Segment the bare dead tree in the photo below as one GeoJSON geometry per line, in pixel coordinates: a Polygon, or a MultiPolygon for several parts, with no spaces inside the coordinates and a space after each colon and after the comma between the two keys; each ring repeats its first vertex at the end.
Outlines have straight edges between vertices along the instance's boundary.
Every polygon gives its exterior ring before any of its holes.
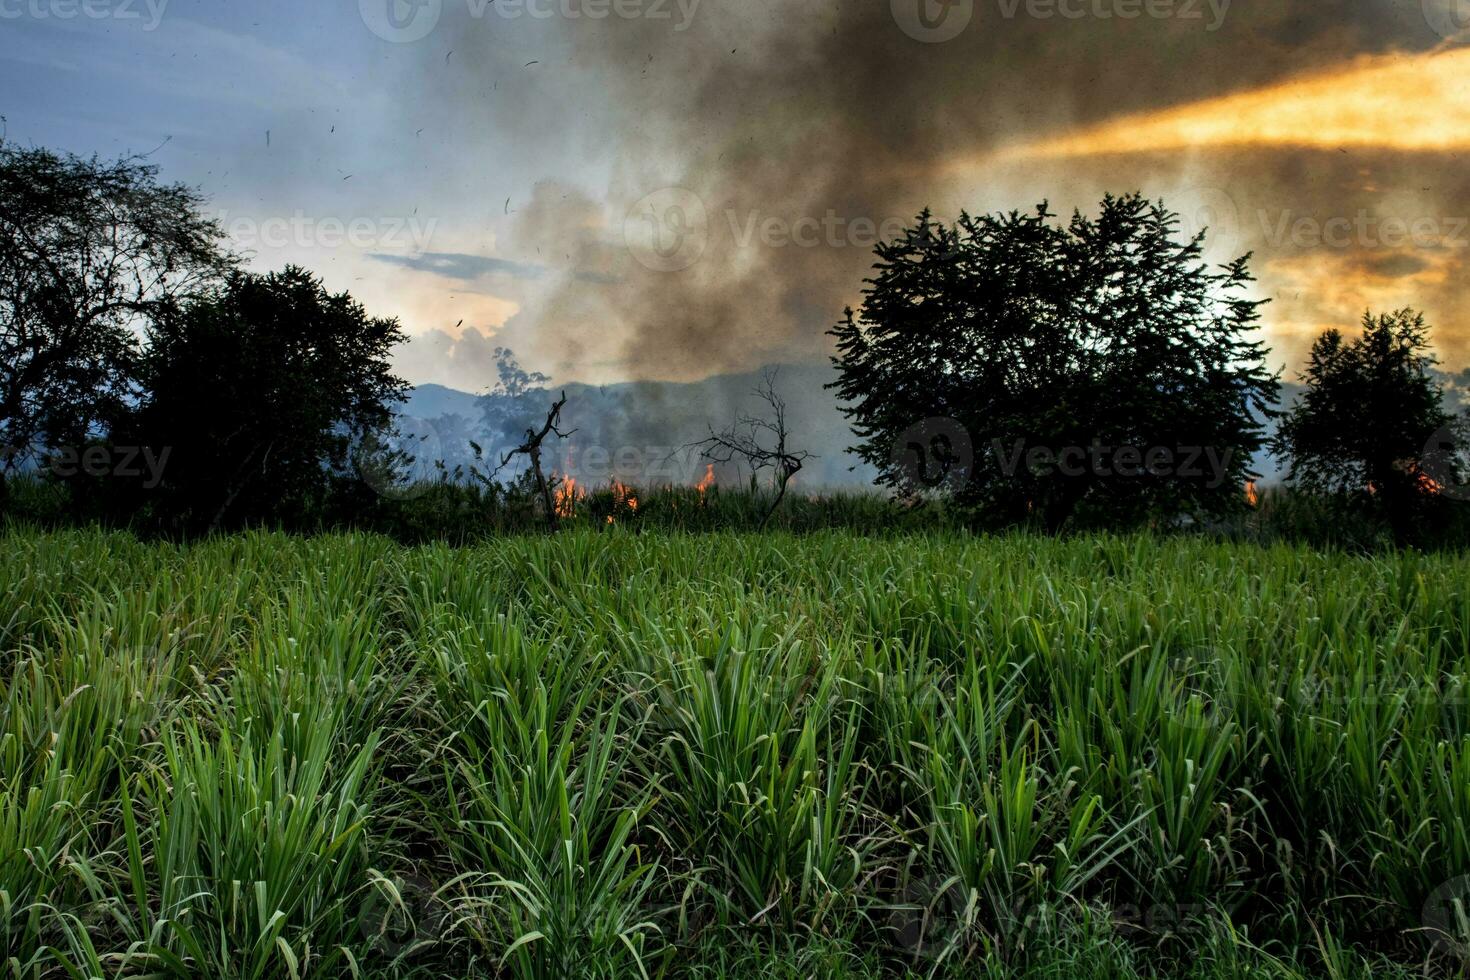
{"type": "Polygon", "coordinates": [[[771,369],[764,372],[762,383],[752,392],[769,406],[770,418],[738,414],[730,426],[717,432],[710,425],[708,437],[684,447],[699,449],[701,458],[717,464],[724,464],[740,459],[750,466],[753,474],[771,468],[778,491],[760,526],[763,531],[784,499],[789,483],[810,459],[819,458],[810,452],[790,449],[785,401],[774,388],[778,370],[771,369]]]}
{"type": "Polygon", "coordinates": [[[567,401],[564,391],[550,409],[544,424],[539,430],[528,428],[523,443],[504,455],[496,473],[505,467],[517,455],[524,455],[530,460],[531,468],[544,507],[549,529],[554,532],[558,529],[558,516],[553,495],[554,486],[547,480],[542,467],[541,456],[543,443],[551,434],[565,440],[578,430],[564,431],[560,429],[560,414],[567,401]]]}

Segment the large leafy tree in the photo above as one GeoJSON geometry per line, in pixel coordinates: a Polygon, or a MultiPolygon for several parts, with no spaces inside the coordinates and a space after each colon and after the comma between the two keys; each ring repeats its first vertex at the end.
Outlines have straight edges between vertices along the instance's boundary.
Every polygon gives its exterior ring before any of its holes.
{"type": "Polygon", "coordinates": [[[216,297],[194,303],[153,325],[140,373],[145,394],[132,421],[128,441],[170,452],[162,481],[153,498],[155,510],[186,530],[203,530],[263,522],[288,524],[306,518],[322,504],[336,478],[352,479],[351,452],[365,436],[392,429],[395,404],[403,400],[408,385],[391,373],[390,352],[404,338],[397,320],[370,317],[347,293],[332,294],[308,271],[292,267],[267,275],[235,273],[216,297]]]}
{"type": "Polygon", "coordinates": [[[1264,365],[1265,347],[1253,338],[1260,302],[1247,297],[1249,255],[1214,270],[1202,260],[1204,233],[1181,238],[1176,214],[1137,195],[1104,198],[1097,218],[1076,214],[1063,226],[1043,203],[1033,212],[961,217],[953,227],[934,221],[926,211],[900,239],[880,245],[861,309],[835,328],[837,388],[859,440],[853,451],[879,471],[879,483],[910,494],[916,479],[903,460],[904,441],[931,437],[922,421],[939,418],[956,428],[936,455],[956,469],[944,484],[959,501],[1000,522],[1038,520],[1056,530],[1085,510],[1115,520],[1184,513],[1217,513],[1238,506],[1280,384],[1264,365]],[[973,447],[974,458],[960,458],[959,441],[973,447]],[[1046,454],[1066,458],[1066,466],[1046,464],[1046,454]]]}
{"type": "Polygon", "coordinates": [[[1396,530],[1406,531],[1419,504],[1439,490],[1435,480],[1425,472],[1424,457],[1436,434],[1453,427],[1455,420],[1443,407],[1444,389],[1433,368],[1437,362],[1430,349],[1429,330],[1422,314],[1408,308],[1380,315],[1365,314],[1360,337],[1349,340],[1337,329],[1325,331],[1315,342],[1301,380],[1305,386],[1302,396],[1284,417],[1271,447],[1289,466],[1288,480],[1311,492],[1371,497],[1379,501],[1396,530]]]}
{"type": "Polygon", "coordinates": [[[132,397],[131,371],[142,326],[179,301],[200,294],[217,282],[232,260],[221,248],[222,233],[217,223],[201,215],[202,198],[187,186],[158,184],[156,169],[135,157],[110,162],[0,144],[0,448],[0,494],[7,471],[25,465],[50,447],[78,445],[94,435],[132,397]]]}

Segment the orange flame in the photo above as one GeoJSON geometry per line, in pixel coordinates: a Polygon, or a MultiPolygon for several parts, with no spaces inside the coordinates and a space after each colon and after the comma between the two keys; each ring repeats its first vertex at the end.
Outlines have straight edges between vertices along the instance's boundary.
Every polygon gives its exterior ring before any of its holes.
{"type": "Polygon", "coordinates": [[[1260,496],[1256,481],[1252,480],[1245,483],[1245,495],[1248,506],[1255,507],[1259,504],[1260,496]]]}
{"type": "Polygon", "coordinates": [[[573,517],[575,513],[575,502],[579,497],[585,495],[578,491],[576,478],[567,476],[557,488],[554,497],[554,504],[557,517],[565,519],[573,517]]]}
{"type": "Polygon", "coordinates": [[[1421,465],[1416,461],[1410,461],[1405,464],[1405,469],[1415,480],[1416,488],[1420,493],[1430,496],[1439,496],[1442,492],[1442,487],[1440,483],[1424,471],[1421,465]]]}
{"type": "Polygon", "coordinates": [[[615,507],[624,508],[632,512],[636,512],[639,505],[638,499],[630,488],[618,481],[614,481],[612,489],[615,507]]]}
{"type": "Polygon", "coordinates": [[[715,485],[715,481],[714,468],[712,463],[707,465],[706,473],[703,479],[695,486],[702,498],[708,489],[715,485]]]}
{"type": "MultiPolygon", "coordinates": [[[[1410,460],[1395,462],[1395,468],[1414,478],[1416,491],[1428,496],[1439,496],[1444,492],[1441,484],[1422,469],[1418,462],[1410,460]]],[[[1366,490],[1371,495],[1377,495],[1379,488],[1372,482],[1368,482],[1366,490]]]]}
{"type": "MultiPolygon", "coordinates": [[[[615,511],[626,511],[629,515],[636,514],[639,506],[639,500],[631,488],[615,479],[610,487],[613,498],[613,506],[615,511]]],[[[606,517],[606,524],[611,525],[616,523],[616,516],[611,514],[606,517]]]]}

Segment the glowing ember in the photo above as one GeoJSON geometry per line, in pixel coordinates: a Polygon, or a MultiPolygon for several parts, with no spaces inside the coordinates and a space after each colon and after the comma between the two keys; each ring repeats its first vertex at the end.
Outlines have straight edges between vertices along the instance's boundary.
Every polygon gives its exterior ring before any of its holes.
{"type": "Polygon", "coordinates": [[[1424,471],[1418,462],[1409,462],[1406,467],[1407,471],[1414,477],[1417,490],[1422,494],[1429,496],[1439,496],[1442,492],[1442,487],[1440,483],[1424,471]]]}
{"type": "Polygon", "coordinates": [[[638,499],[629,487],[616,481],[612,485],[615,507],[624,508],[636,513],[639,504],[638,499]]]}
{"type": "Polygon", "coordinates": [[[615,513],[607,515],[605,522],[609,525],[615,524],[618,516],[628,516],[635,515],[640,502],[632,489],[619,481],[614,480],[610,487],[613,500],[613,509],[615,513]]]}

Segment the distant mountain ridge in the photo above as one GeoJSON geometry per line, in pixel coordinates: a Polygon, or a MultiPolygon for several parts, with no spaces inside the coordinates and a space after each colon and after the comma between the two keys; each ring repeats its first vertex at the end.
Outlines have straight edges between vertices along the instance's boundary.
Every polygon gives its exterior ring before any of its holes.
{"type": "MultiPolygon", "coordinates": [[[[705,466],[683,461],[672,472],[655,464],[708,434],[708,429],[728,426],[738,414],[767,415],[766,406],[753,394],[767,370],[774,370],[776,389],[786,401],[792,446],[818,454],[799,477],[799,484],[810,488],[870,486],[875,472],[845,450],[854,441],[847,420],[840,414],[834,393],[823,387],[837,378],[834,367],[819,365],[780,365],[748,373],[717,375],[694,382],[630,382],[606,385],[574,383],[551,388],[568,396],[563,427],[579,431],[557,453],[569,447],[578,457],[591,455],[593,476],[599,470],[602,453],[612,457],[621,453],[635,476],[644,471],[647,482],[696,482],[705,466]]],[[[508,442],[483,422],[479,395],[435,384],[413,388],[400,414],[423,424],[457,414],[468,423],[473,438],[487,449],[508,442]]],[[[523,400],[519,408],[529,420],[546,409],[544,393],[523,400]]],[[[734,479],[734,472],[723,472],[720,480],[734,479]]],[[[433,431],[441,434],[445,427],[437,424],[433,431]]]]}
{"type": "MultiPolygon", "coordinates": [[[[705,436],[710,425],[717,429],[729,424],[737,414],[765,415],[765,407],[752,393],[762,380],[762,370],[748,373],[717,375],[695,382],[631,382],[599,386],[575,383],[553,388],[566,393],[565,426],[579,430],[565,446],[557,446],[553,453],[571,452],[574,463],[590,461],[591,465],[577,467],[593,479],[604,469],[601,459],[622,454],[633,479],[641,475],[646,482],[694,482],[703,471],[703,465],[687,459],[671,471],[658,469],[654,462],[705,436]]],[[[840,413],[835,393],[824,387],[837,378],[834,367],[817,365],[775,365],[777,391],[787,400],[793,447],[817,453],[797,482],[806,488],[871,486],[875,471],[845,450],[855,441],[849,423],[840,413]]],[[[484,446],[488,456],[495,447],[508,444],[508,433],[498,438],[483,421],[479,395],[436,384],[414,387],[399,413],[423,430],[433,432],[447,462],[467,460],[469,438],[484,446]],[[457,429],[439,421],[457,415],[464,425],[457,429]]],[[[1266,453],[1257,456],[1255,467],[1268,483],[1281,478],[1280,464],[1266,453]]],[[[528,419],[545,412],[545,395],[538,394],[520,407],[528,419]]],[[[1291,404],[1300,395],[1300,385],[1283,384],[1283,404],[1291,404]]],[[[736,478],[732,472],[724,472],[720,480],[736,478]]]]}

